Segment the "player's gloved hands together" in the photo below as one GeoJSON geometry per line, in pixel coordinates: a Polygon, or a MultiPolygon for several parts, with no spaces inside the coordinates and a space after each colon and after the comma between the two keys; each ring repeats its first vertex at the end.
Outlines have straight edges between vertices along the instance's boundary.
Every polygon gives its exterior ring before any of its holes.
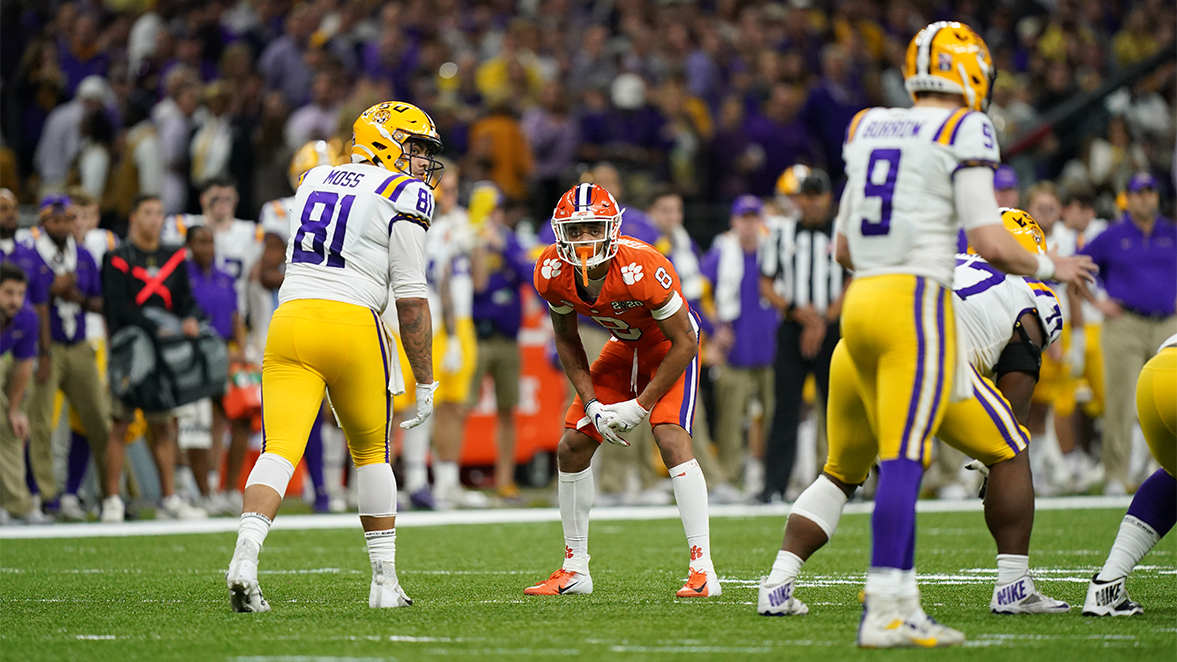
{"type": "Polygon", "coordinates": [[[415,393],[416,397],[416,417],[410,420],[401,423],[401,427],[406,430],[416,427],[424,422],[433,412],[434,407],[433,402],[434,393],[440,385],[435,380],[433,383],[425,385],[421,384],[417,384],[415,393]]]}
{"type": "Polygon", "coordinates": [[[628,432],[635,428],[651,413],[641,406],[636,398],[615,404],[607,405],[603,408],[612,415],[611,427],[620,432],[628,432]]]}
{"type": "Polygon", "coordinates": [[[461,370],[463,362],[463,350],[458,336],[448,336],[446,340],[446,349],[443,357],[441,366],[443,371],[448,374],[458,373],[461,370]]]}
{"type": "Polygon", "coordinates": [[[607,441],[617,445],[630,446],[629,442],[620,437],[615,431],[612,426],[613,422],[612,414],[607,410],[606,406],[601,404],[598,400],[594,398],[587,403],[584,407],[585,414],[589,419],[602,437],[607,441]]]}

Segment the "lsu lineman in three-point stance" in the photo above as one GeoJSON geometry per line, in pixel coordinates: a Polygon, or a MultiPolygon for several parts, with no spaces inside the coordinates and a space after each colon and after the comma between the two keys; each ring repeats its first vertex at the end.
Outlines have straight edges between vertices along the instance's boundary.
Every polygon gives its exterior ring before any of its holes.
{"type": "Polygon", "coordinates": [[[434,124],[427,114],[408,103],[389,102],[370,107],[354,123],[352,164],[316,167],[303,176],[292,211],[286,274],[268,334],[263,364],[263,451],[248,479],[237,543],[226,577],[233,610],[240,612],[269,611],[257,580],[258,555],[301,455],[326,389],[355,461],[360,515],[373,571],[369,600],[371,608],[410,606],[395,573],[396,484],[391,467],[391,396],[404,391],[396,351],[379,315],[387,306],[390,287],[395,299],[404,347],[416,381],[416,417],[401,426],[416,427],[432,413],[432,395],[437,386],[432,375],[432,338],[423,246],[435,206],[432,191],[442,173],[435,156],[442,146],[434,124]]]}
{"type": "Polygon", "coordinates": [[[912,109],[871,108],[857,114],[848,127],[844,150],[847,180],[838,218],[837,256],[842,265],[857,272],[844,297],[841,349],[850,360],[832,362],[829,401],[829,459],[821,477],[798,499],[793,511],[824,531],[832,531],[849,491],[867,477],[844,469],[839,461],[867,453],[880,460],[880,476],[872,519],[872,557],[866,581],[864,611],[857,638],[860,647],[945,646],[963,643],[964,635],[929,618],[921,606],[914,568],[915,506],[922,475],[930,459],[931,438],[939,428],[950,399],[963,400],[972,394],[969,372],[958,370],[958,344],[952,292],[957,237],[962,225],[975,251],[1000,271],[1082,284],[1093,270],[1090,260],[1031,255],[1003,227],[993,191],[993,171],[1000,157],[993,127],[985,112],[995,70],[985,43],[969,26],[939,21],[924,28],[909,44],[905,66],[905,86],[915,101],[912,109]],[[857,409],[864,412],[865,424],[844,415],[857,409]]]}

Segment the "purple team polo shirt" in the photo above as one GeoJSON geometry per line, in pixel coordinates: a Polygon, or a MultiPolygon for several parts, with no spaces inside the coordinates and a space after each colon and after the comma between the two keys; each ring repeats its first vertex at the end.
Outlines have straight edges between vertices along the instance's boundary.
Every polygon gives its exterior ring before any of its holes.
{"type": "MultiPolygon", "coordinates": [[[[740,290],[741,305],[739,317],[731,322],[734,339],[727,361],[732,367],[743,368],[769,367],[775,361],[776,337],[779,321],[778,311],[760,296],[760,273],[757,252],[744,254],[744,267],[740,290]]],[[[712,292],[717,279],[720,251],[716,246],[705,257],[701,269],[703,273],[713,284],[712,292]]]]}
{"type": "Polygon", "coordinates": [[[210,324],[223,339],[230,340],[234,338],[233,315],[237,310],[237,297],[233,277],[223,271],[213,267],[206,273],[191,259],[186,261],[191,289],[198,306],[210,320],[210,324]]]}
{"type": "Polygon", "coordinates": [[[495,332],[512,339],[517,336],[521,324],[522,312],[520,289],[523,284],[531,285],[534,264],[516,238],[514,233],[508,230],[502,230],[505,241],[502,253],[487,253],[489,274],[486,290],[473,296],[472,317],[481,337],[488,337],[495,332]]]}
{"type": "Polygon", "coordinates": [[[23,306],[17,313],[9,326],[0,329],[0,355],[4,355],[11,350],[15,359],[20,360],[30,359],[37,355],[37,341],[39,330],[39,318],[27,299],[23,306]]]}
{"type": "Polygon", "coordinates": [[[1159,214],[1150,235],[1146,238],[1139,227],[1125,215],[1078,252],[1090,256],[1100,270],[1099,274],[1109,295],[1132,313],[1148,317],[1165,317],[1174,315],[1177,296],[1177,224],[1159,214]]]}
{"type": "MultiPolygon", "coordinates": [[[[50,311],[50,322],[51,338],[54,342],[69,345],[73,345],[86,339],[86,311],[81,305],[68,303],[54,297],[50,311]]],[[[86,249],[79,245],[77,249],[77,267],[75,272],[78,288],[86,298],[102,297],[100,269],[91,255],[86,249]]]]}
{"type": "Polygon", "coordinates": [[[35,249],[22,241],[13,240],[13,247],[9,250],[0,245],[0,262],[11,261],[24,271],[28,280],[26,294],[26,302],[33,305],[40,305],[48,302],[48,293],[54,279],[54,274],[35,249]]]}

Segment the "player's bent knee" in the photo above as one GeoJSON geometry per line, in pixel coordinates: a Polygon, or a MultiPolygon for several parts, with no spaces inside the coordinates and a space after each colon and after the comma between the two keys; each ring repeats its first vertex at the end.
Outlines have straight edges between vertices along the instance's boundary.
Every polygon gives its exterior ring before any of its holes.
{"type": "Polygon", "coordinates": [[[560,471],[577,471],[583,469],[582,463],[587,465],[599,444],[589,436],[575,429],[566,428],[557,448],[557,458],[560,471]]]}
{"type": "Polygon", "coordinates": [[[250,473],[246,484],[247,488],[254,485],[264,485],[276,491],[280,497],[285,495],[286,490],[294,472],[294,464],[287,458],[274,452],[264,452],[259,457],[250,473]]]}
{"type": "Polygon", "coordinates": [[[818,477],[798,498],[791,509],[791,514],[804,517],[815,523],[830,539],[836,530],[844,507],[849,497],[836,482],[824,474],[818,477]]]}

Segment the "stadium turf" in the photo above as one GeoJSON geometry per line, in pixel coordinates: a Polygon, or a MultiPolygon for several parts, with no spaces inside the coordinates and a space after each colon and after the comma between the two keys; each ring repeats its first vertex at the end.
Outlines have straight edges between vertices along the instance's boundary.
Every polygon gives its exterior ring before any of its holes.
{"type": "Polygon", "coordinates": [[[366,605],[370,573],[361,533],[357,530],[274,530],[261,557],[262,587],[274,611],[262,615],[230,613],[223,577],[235,537],[232,533],[171,536],[0,541],[0,659],[9,660],[221,660],[242,662],[481,659],[753,660],[814,659],[1167,660],[1177,658],[1177,536],[1168,536],[1143,562],[1129,582],[1130,593],[1146,607],[1143,617],[1092,620],[1079,614],[1089,577],[1106,556],[1124,511],[1108,510],[1038,512],[1031,563],[1045,591],[1076,606],[1070,615],[1001,617],[987,613],[995,572],[992,546],[979,512],[920,514],[917,558],[926,611],[969,635],[967,647],[940,651],[858,651],[853,644],[860,611],[857,598],[869,550],[869,516],[847,515],[833,542],[804,569],[798,596],[811,606],[808,617],[764,618],[754,613],[757,579],[769,569],[780,540],[782,517],[713,518],[713,554],[725,590],[720,598],[684,600],[673,597],[685,578],[687,556],[678,520],[593,522],[591,548],[595,594],[559,598],[525,597],[521,589],[549,574],[559,564],[559,523],[402,527],[398,533],[398,574],[415,605],[408,609],[372,610],[366,605]]]}

